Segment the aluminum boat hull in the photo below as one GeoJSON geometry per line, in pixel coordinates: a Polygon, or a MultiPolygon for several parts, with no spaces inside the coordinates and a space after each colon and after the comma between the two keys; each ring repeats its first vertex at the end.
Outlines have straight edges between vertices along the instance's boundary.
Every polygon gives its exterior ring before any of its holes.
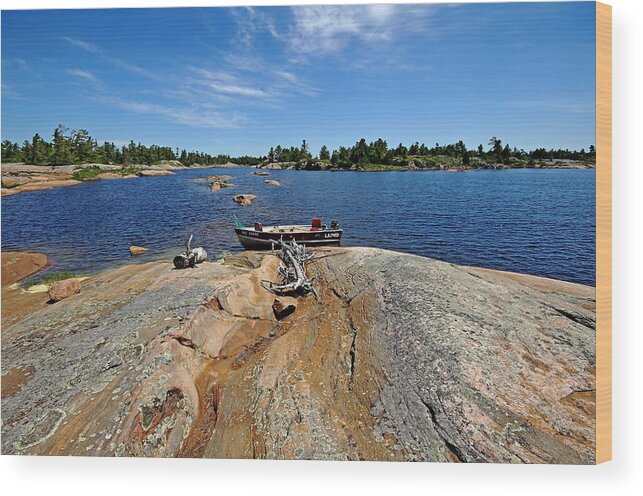
{"type": "Polygon", "coordinates": [[[281,239],[288,241],[296,240],[297,243],[310,246],[331,245],[340,245],[342,234],[342,229],[299,232],[277,232],[257,231],[253,229],[243,228],[236,228],[235,231],[239,240],[243,247],[249,250],[270,250],[281,239]]]}

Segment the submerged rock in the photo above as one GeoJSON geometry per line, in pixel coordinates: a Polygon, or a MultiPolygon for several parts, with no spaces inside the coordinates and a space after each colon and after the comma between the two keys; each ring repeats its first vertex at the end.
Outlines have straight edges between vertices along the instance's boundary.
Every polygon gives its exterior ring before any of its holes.
{"type": "Polygon", "coordinates": [[[281,186],[280,185],[279,181],[270,179],[271,180],[264,180],[264,183],[271,185],[277,186],[281,186]]]}
{"type": "Polygon", "coordinates": [[[256,195],[248,194],[240,194],[242,195],[237,195],[233,197],[233,201],[243,206],[250,206],[256,197],[256,195]]]}
{"type": "Polygon", "coordinates": [[[222,181],[216,180],[218,181],[213,181],[210,185],[211,192],[212,191],[218,191],[223,188],[235,186],[231,183],[230,183],[222,181]]]}
{"type": "Polygon", "coordinates": [[[207,181],[211,182],[220,181],[225,181],[232,178],[234,176],[226,175],[212,175],[214,176],[200,177],[194,178],[191,180],[196,181],[207,181]]]}
{"type": "Polygon", "coordinates": [[[129,249],[131,255],[134,256],[143,254],[149,250],[148,248],[140,247],[141,246],[132,245],[129,249]]]}
{"type": "Polygon", "coordinates": [[[16,378],[20,385],[3,392],[2,453],[21,454],[240,458],[549,463],[592,463],[595,458],[595,288],[528,276],[459,266],[426,258],[370,248],[333,248],[308,266],[309,276],[314,277],[320,296],[295,299],[272,295],[258,286],[261,279],[275,280],[279,260],[272,254],[242,253],[235,257],[250,257],[247,264],[202,263],[198,270],[176,271],[167,263],[156,262],[116,269],[86,280],[82,292],[62,305],[47,305],[27,318],[3,328],[2,374],[16,378]],[[297,309],[289,316],[283,315],[292,305],[297,309]]]}
{"type": "Polygon", "coordinates": [[[264,176],[268,176],[272,174],[269,172],[258,170],[259,171],[254,171],[250,173],[253,175],[264,176]]]}

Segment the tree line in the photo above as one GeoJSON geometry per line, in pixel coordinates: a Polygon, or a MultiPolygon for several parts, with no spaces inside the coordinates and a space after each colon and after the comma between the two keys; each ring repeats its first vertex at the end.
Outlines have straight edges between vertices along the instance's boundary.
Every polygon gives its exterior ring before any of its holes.
{"type": "Polygon", "coordinates": [[[591,144],[587,150],[552,149],[538,148],[528,151],[505,144],[496,137],[491,137],[487,149],[481,144],[475,149],[471,150],[467,148],[462,140],[452,144],[442,145],[437,143],[430,148],[423,143],[416,142],[408,146],[401,143],[395,147],[390,147],[386,141],[380,138],[372,142],[368,142],[363,138],[350,147],[341,146],[331,152],[325,144],[321,147],[317,156],[313,157],[305,139],[300,147],[286,147],[278,146],[270,148],[267,157],[269,162],[308,162],[314,160],[327,161],[336,166],[345,166],[375,164],[390,165],[405,165],[409,159],[447,157],[458,160],[465,166],[470,165],[473,161],[491,164],[509,164],[513,161],[527,162],[563,159],[590,162],[595,161],[595,147],[591,144]]]}
{"type": "Polygon", "coordinates": [[[255,165],[263,161],[266,157],[232,157],[228,155],[213,155],[201,152],[156,145],[147,146],[133,141],[126,145],[119,147],[112,142],[105,141],[101,145],[84,129],[70,131],[67,127],[60,125],[54,130],[51,141],[44,140],[37,132],[30,140],[25,140],[22,145],[8,140],[2,141],[1,154],[2,162],[24,162],[36,165],[61,165],[95,163],[134,165],[151,165],[166,161],[179,161],[183,166],[202,165],[219,165],[231,162],[250,165],[255,165]]]}
{"type": "Polygon", "coordinates": [[[112,142],[105,141],[101,145],[84,129],[71,131],[62,124],[54,130],[51,141],[47,141],[38,134],[20,144],[6,140],[2,142],[2,162],[24,162],[36,165],[57,165],[99,163],[131,165],[152,165],[164,161],[179,161],[183,166],[204,165],[222,165],[230,162],[242,165],[256,165],[266,161],[270,163],[291,162],[302,164],[317,161],[324,161],[340,168],[373,164],[380,165],[406,165],[412,160],[430,165],[448,159],[451,165],[478,166],[501,164],[527,164],[549,160],[574,160],[586,162],[595,162],[596,154],[594,145],[590,145],[587,150],[552,149],[538,148],[528,151],[511,146],[496,137],[490,138],[487,148],[481,144],[476,149],[468,149],[462,140],[452,144],[428,146],[417,141],[407,146],[401,143],[391,148],[382,137],[369,143],[363,137],[352,146],[340,146],[332,151],[324,144],[316,155],[312,154],[305,139],[300,146],[283,147],[279,145],[271,148],[266,156],[247,156],[233,157],[224,154],[214,155],[201,152],[156,145],[147,146],[133,141],[126,145],[119,147],[112,142]]]}

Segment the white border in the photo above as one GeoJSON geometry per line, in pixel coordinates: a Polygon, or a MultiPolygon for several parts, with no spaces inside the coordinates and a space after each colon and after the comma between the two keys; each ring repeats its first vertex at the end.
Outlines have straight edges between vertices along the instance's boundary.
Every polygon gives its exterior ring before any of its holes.
{"type": "MultiPolygon", "coordinates": [[[[421,464],[360,462],[275,462],[259,461],[126,459],[31,457],[0,457],[0,490],[5,494],[119,496],[126,494],[183,496],[196,493],[236,496],[249,493],[262,496],[271,494],[304,496],[350,493],[354,496],[384,494],[395,496],[422,494],[482,496],[506,494],[524,496],[615,494],[639,494],[643,485],[642,393],[643,334],[642,317],[638,309],[641,305],[643,273],[640,262],[643,243],[643,193],[643,157],[641,88],[643,84],[640,50],[643,45],[643,30],[640,25],[643,14],[643,2],[636,0],[612,0],[614,44],[614,163],[613,172],[614,342],[614,461],[597,467],[575,466],[532,466],[421,464]]],[[[0,0],[1,9],[180,6],[178,0],[0,0]]],[[[339,3],[367,3],[359,2],[235,0],[222,2],[190,0],[188,6],[265,5],[339,3]]]]}

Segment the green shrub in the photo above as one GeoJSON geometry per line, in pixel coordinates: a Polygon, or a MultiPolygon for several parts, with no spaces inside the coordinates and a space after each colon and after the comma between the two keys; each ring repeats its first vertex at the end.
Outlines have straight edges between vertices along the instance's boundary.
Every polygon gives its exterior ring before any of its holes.
{"type": "Polygon", "coordinates": [[[378,171],[395,170],[400,168],[400,166],[383,164],[374,164],[369,163],[365,164],[359,164],[359,168],[360,167],[366,170],[374,170],[378,171]]]}
{"type": "Polygon", "coordinates": [[[82,181],[94,179],[99,175],[104,172],[99,166],[92,165],[92,166],[80,168],[76,170],[73,174],[73,178],[77,180],[82,181]]]}
{"type": "Polygon", "coordinates": [[[140,169],[136,167],[132,166],[123,166],[119,171],[120,174],[124,176],[129,175],[135,175],[140,169]]]}

